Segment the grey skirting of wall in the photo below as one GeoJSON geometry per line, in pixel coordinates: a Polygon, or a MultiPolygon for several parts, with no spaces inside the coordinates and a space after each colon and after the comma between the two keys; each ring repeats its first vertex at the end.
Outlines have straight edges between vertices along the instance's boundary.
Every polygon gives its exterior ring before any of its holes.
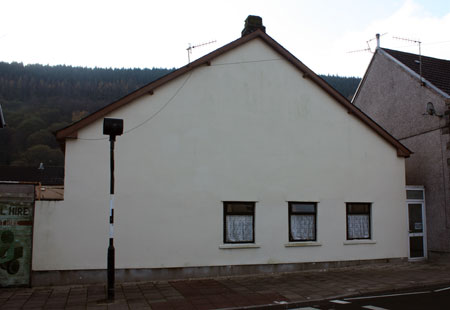
{"type": "MultiPolygon", "coordinates": [[[[187,279],[232,276],[255,274],[291,272],[322,269],[329,269],[372,264],[393,264],[407,261],[407,258],[389,258],[385,259],[341,261],[300,263],[276,264],[244,265],[211,266],[199,267],[152,268],[150,269],[116,269],[115,276],[116,283],[127,282],[154,281],[187,279]]],[[[106,281],[106,270],[72,270],[50,271],[32,271],[32,286],[46,286],[102,283],[106,281]]]]}
{"type": "Polygon", "coordinates": [[[433,261],[442,261],[440,260],[446,261],[450,260],[450,252],[437,251],[429,250],[428,253],[428,260],[433,261]]]}

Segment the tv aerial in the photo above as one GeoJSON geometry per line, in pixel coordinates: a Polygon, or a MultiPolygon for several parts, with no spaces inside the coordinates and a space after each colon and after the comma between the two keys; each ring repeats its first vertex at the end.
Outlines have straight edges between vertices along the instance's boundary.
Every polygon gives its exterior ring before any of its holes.
{"type": "Polygon", "coordinates": [[[373,54],[374,52],[373,53],[372,49],[370,45],[370,42],[374,40],[377,40],[377,47],[379,47],[379,38],[387,34],[387,32],[382,34],[381,35],[377,33],[374,38],[370,39],[366,41],[367,47],[367,48],[355,50],[349,51],[346,53],[350,53],[363,52],[367,51],[373,54]]]}
{"type": "Polygon", "coordinates": [[[216,42],[216,40],[212,40],[214,41],[211,41],[195,45],[191,46],[190,42],[189,45],[187,49],[186,48],[188,55],[188,63],[190,63],[190,55],[192,54],[192,50],[195,48],[196,48],[211,44],[216,42]]]}
{"type": "Polygon", "coordinates": [[[422,42],[420,40],[416,40],[412,39],[399,37],[393,36],[394,39],[401,40],[413,43],[418,44],[419,52],[419,61],[418,59],[419,64],[419,68],[420,84],[423,85],[425,85],[424,84],[422,76],[422,65],[421,50],[421,46],[422,42]]]}

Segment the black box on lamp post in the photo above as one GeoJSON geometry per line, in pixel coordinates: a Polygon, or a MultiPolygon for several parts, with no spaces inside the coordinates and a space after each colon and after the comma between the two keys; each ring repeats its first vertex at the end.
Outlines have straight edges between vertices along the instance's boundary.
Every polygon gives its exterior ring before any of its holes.
{"type": "Polygon", "coordinates": [[[104,119],[103,130],[103,134],[106,135],[115,136],[119,136],[123,134],[123,119],[105,118],[104,119]]]}

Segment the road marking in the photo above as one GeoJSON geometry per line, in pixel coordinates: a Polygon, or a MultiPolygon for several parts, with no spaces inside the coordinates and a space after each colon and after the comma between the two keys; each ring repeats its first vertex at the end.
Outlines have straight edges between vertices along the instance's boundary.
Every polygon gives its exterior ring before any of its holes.
{"type": "Polygon", "coordinates": [[[350,298],[346,298],[343,300],[353,300],[368,299],[372,299],[390,297],[400,296],[411,295],[422,294],[431,293],[431,291],[424,291],[420,292],[403,293],[395,294],[383,295],[371,296],[367,296],[350,298]]]}
{"type": "Polygon", "coordinates": [[[330,300],[330,302],[338,304],[347,304],[351,303],[351,302],[340,300],[330,300]]]}
{"type": "Polygon", "coordinates": [[[447,287],[445,288],[434,290],[434,292],[439,292],[447,290],[450,290],[450,287],[447,287]]]}
{"type": "Polygon", "coordinates": [[[368,305],[366,306],[361,307],[363,308],[373,310],[389,310],[387,309],[375,306],[368,305]]]}

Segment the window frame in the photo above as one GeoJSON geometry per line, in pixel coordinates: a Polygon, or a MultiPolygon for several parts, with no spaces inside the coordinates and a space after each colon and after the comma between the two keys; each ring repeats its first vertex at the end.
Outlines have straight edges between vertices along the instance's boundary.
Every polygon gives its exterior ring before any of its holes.
{"type": "Polygon", "coordinates": [[[288,204],[288,232],[289,242],[316,242],[317,240],[317,202],[307,202],[289,201],[288,204]],[[292,235],[291,226],[291,216],[293,215],[314,215],[314,238],[312,239],[294,239],[292,235]],[[293,212],[293,205],[300,205],[313,205],[314,207],[314,212],[293,212]]]}
{"type": "Polygon", "coordinates": [[[256,202],[252,201],[223,201],[223,243],[226,244],[254,244],[255,242],[255,208],[256,202]],[[240,204],[241,205],[247,205],[251,207],[252,207],[252,240],[250,241],[227,241],[227,215],[249,215],[249,213],[241,212],[229,212],[227,211],[227,207],[234,204],[236,205],[240,204]]]}
{"type": "Polygon", "coordinates": [[[368,202],[347,202],[346,205],[346,240],[371,240],[372,238],[372,203],[368,202]],[[349,235],[349,215],[369,215],[368,224],[369,235],[366,239],[366,237],[358,238],[350,238],[349,235]],[[368,206],[368,212],[349,212],[349,208],[352,205],[368,206]]]}

